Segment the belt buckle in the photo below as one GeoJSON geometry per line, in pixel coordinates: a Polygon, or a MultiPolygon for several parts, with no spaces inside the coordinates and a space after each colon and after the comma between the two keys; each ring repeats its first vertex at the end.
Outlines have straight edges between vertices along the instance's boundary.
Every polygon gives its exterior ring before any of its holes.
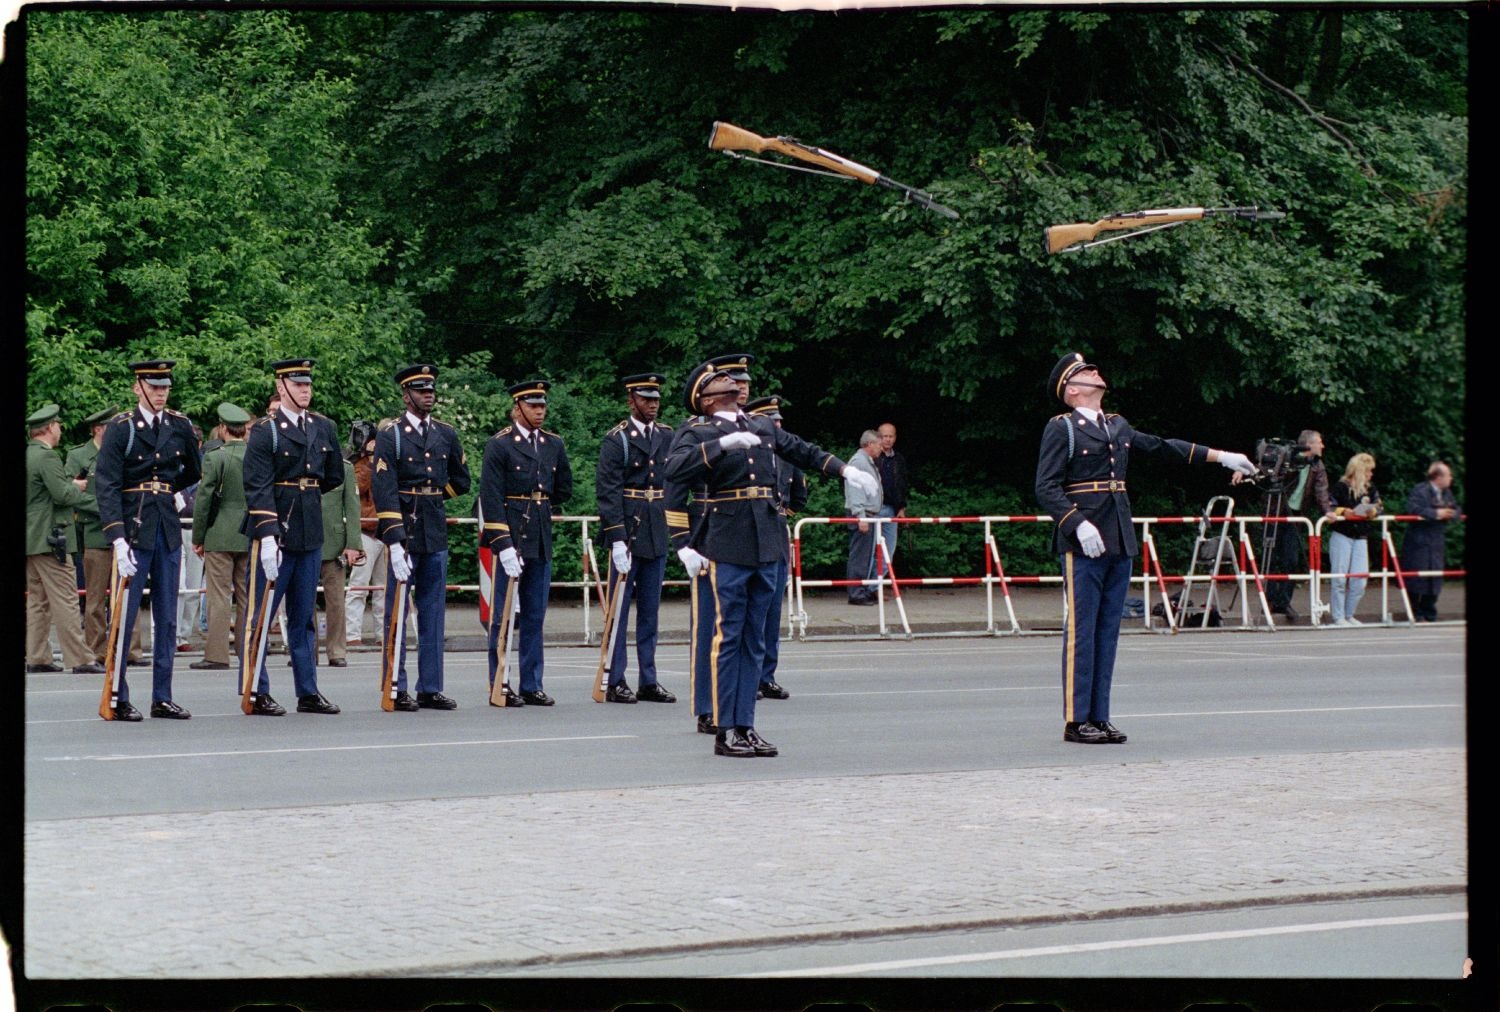
{"type": "Polygon", "coordinates": [[[1123,484],[1115,480],[1110,480],[1108,483],[1108,491],[1112,492],[1123,491],[1122,485],[1123,484]]]}

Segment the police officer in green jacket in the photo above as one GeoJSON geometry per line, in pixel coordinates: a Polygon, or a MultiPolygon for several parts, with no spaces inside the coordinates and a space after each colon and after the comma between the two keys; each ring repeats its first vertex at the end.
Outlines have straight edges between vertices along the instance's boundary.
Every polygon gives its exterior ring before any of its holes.
{"type": "Polygon", "coordinates": [[[27,673],[58,672],[63,668],[53,664],[48,629],[55,626],[65,665],[77,673],[102,673],[104,669],[94,661],[85,642],[78,608],[76,574],[67,557],[76,546],[73,509],[93,503],[84,479],[68,477],[56,448],[61,438],[60,406],[51,402],[27,417],[26,473],[27,481],[25,537],[27,598],[26,665],[27,673]]]}
{"type": "Polygon", "coordinates": [[[246,611],[250,539],[242,530],[247,508],[243,482],[243,467],[246,431],[251,418],[247,410],[226,401],[216,407],[225,442],[206,453],[194,508],[192,530],[193,552],[203,559],[208,627],[203,659],[190,665],[194,670],[229,670],[229,644],[231,637],[231,601],[234,632],[243,631],[246,611]]]}
{"type": "Polygon", "coordinates": [[[347,645],[345,611],[346,568],[356,565],[364,557],[360,521],[360,506],[355,475],[352,463],[344,460],[344,482],[338,487],[322,495],[322,516],[324,532],[320,577],[325,603],[325,641],[328,664],[332,667],[347,667],[347,645]]]}

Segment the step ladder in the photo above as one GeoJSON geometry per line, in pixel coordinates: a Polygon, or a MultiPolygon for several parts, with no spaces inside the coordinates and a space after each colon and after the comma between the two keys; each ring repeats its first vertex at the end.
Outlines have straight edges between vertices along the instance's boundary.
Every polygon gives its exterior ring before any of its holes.
{"type": "Polygon", "coordinates": [[[1234,606],[1243,577],[1236,550],[1236,543],[1230,532],[1235,500],[1229,496],[1215,496],[1209,499],[1201,515],[1191,561],[1183,580],[1183,588],[1175,604],[1172,620],[1176,628],[1206,628],[1215,610],[1222,616],[1229,608],[1234,606]],[[1236,576],[1235,589],[1226,607],[1219,607],[1220,577],[1226,567],[1236,576]],[[1207,580],[1207,590],[1201,612],[1194,615],[1192,598],[1195,580],[1207,580]],[[1200,567],[1208,570],[1207,577],[1199,574],[1200,567]]]}

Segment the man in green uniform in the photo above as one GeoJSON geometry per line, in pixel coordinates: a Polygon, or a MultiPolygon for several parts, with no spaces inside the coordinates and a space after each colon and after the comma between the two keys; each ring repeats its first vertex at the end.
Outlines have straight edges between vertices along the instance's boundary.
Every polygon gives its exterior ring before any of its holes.
{"type": "Polygon", "coordinates": [[[94,661],[85,642],[77,602],[77,580],[68,556],[77,543],[72,510],[94,502],[85,489],[86,479],[68,478],[56,449],[62,434],[58,404],[47,404],[26,419],[28,438],[26,449],[27,495],[26,501],[27,673],[63,671],[52,661],[48,627],[55,627],[65,666],[71,667],[74,673],[100,674],[105,669],[94,661]]]}
{"type": "Polygon", "coordinates": [[[242,475],[247,424],[251,421],[248,411],[225,401],[216,408],[225,442],[207,453],[193,512],[192,541],[194,553],[203,559],[208,626],[203,659],[192,663],[190,668],[202,670],[227,670],[229,666],[229,643],[231,636],[231,600],[234,631],[243,630],[248,590],[249,538],[241,530],[247,510],[242,475]]]}

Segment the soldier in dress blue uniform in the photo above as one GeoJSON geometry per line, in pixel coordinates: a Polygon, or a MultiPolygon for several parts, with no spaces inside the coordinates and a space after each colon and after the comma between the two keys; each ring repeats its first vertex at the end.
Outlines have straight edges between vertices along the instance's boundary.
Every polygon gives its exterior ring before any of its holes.
{"type": "MultiPolygon", "coordinates": [[[[480,494],[486,543],[500,564],[492,597],[495,607],[502,607],[510,580],[518,580],[519,617],[518,626],[520,681],[519,696],[505,688],[507,706],[524,704],[550,706],[556,702],[543,689],[543,626],[550,587],[552,549],[552,517],[572,495],[572,472],[561,436],[541,428],[546,416],[549,381],[537,379],[519,383],[507,388],[513,398],[512,423],[493,435],[486,443],[481,471],[480,494]]],[[[492,684],[498,661],[497,643],[498,623],[490,624],[489,659],[492,684]]]]}
{"type": "MultiPolygon", "coordinates": [[[[778,466],[777,507],[784,526],[789,527],[792,518],[804,508],[809,496],[808,481],[802,469],[788,462],[780,462],[778,466]]],[[[790,693],[776,681],[781,631],[781,610],[778,605],[768,612],[765,631],[765,660],[759,684],[758,698],[787,699],[790,693]]],[[[755,398],[744,405],[747,413],[768,418],[779,428],[783,427],[782,398],[777,395],[755,398]]],[[[791,543],[788,535],[785,555],[779,563],[775,582],[779,593],[784,593],[789,576],[791,561],[791,543]]]]}
{"type": "MultiPolygon", "coordinates": [[[[177,642],[176,623],[182,532],[179,511],[182,491],[200,481],[201,462],[191,420],[166,406],[172,384],[173,360],[132,362],[138,404],[134,410],[115,416],[107,426],[95,466],[95,487],[102,533],[112,545],[119,574],[133,577],[125,606],[122,643],[130,643],[145,585],[149,582],[152,590],[153,660],[152,716],[187,720],[189,712],[172,701],[172,675],[177,642]]],[[[126,680],[122,673],[115,719],[140,720],[142,715],[130,705],[126,680]]]]}
{"type": "Polygon", "coordinates": [[[1041,442],[1034,490],[1043,508],[1057,522],[1052,546],[1059,555],[1067,604],[1062,662],[1065,727],[1063,741],[1081,743],[1124,743],[1128,737],[1110,722],[1110,690],[1124,602],[1137,546],[1125,480],[1132,451],[1191,464],[1215,462],[1244,475],[1255,473],[1247,456],[1134,430],[1122,416],[1103,413],[1102,398],[1108,388],[1097,367],[1075,352],[1060,358],[1050,374],[1048,391],[1071,410],[1048,421],[1041,442]]]}
{"type": "Polygon", "coordinates": [[[706,482],[703,518],[691,535],[685,527],[673,529],[674,547],[690,576],[706,570],[706,592],[714,615],[707,668],[713,691],[715,754],[734,757],[775,756],[778,750],[754,729],[755,702],[764,662],[766,616],[780,597],[774,577],[786,550],[786,523],[777,508],[777,457],[821,474],[839,475],[859,484],[873,480],[848,468],[843,461],[775,426],[769,419],[744,414],[739,408],[739,388],[731,376],[704,361],[689,377],[685,399],[703,415],[675,440],[668,457],[668,479],[688,484],[706,482]]]}
{"type": "MultiPolygon", "coordinates": [[[[711,594],[701,588],[706,582],[706,573],[689,571],[688,576],[692,593],[690,605],[690,644],[689,668],[697,732],[716,735],[713,719],[713,692],[708,670],[713,626],[713,602],[711,594]]],[[[669,476],[664,483],[667,522],[674,546],[697,530],[703,516],[707,485],[701,478],[690,484],[671,480],[669,476]]],[[[723,373],[736,383],[739,404],[744,404],[748,398],[750,377],[749,368],[755,358],[747,353],[736,353],[712,358],[707,364],[711,370],[723,373]]],[[[673,444],[693,425],[705,420],[697,407],[694,377],[690,376],[684,391],[684,401],[689,416],[673,431],[673,444]]]]}
{"type": "Polygon", "coordinates": [[[624,599],[609,668],[605,698],[607,702],[633,703],[638,700],[673,703],[677,697],[658,683],[655,657],[661,592],[670,545],[665,514],[663,469],[673,432],[656,422],[660,410],[662,375],[644,372],[623,378],[631,416],[611,429],[601,441],[596,472],[597,505],[604,536],[611,550],[608,584],[613,589],[620,574],[627,574],[623,586],[624,599]],[[634,695],[625,680],[627,619],[633,601],[637,618],[635,638],[639,689],[634,695]]]}
{"type": "MultiPolygon", "coordinates": [[[[458,703],[442,693],[448,538],[444,501],[469,491],[472,479],[454,427],[431,417],[436,397],[436,367],[417,363],[394,374],[408,410],[397,421],[377,434],[372,467],[371,489],[377,516],[377,535],[388,548],[390,560],[385,603],[386,615],[395,615],[397,582],[405,583],[417,609],[418,673],[416,699],[407,691],[406,646],[402,629],[395,710],[408,712],[423,708],[453,710],[458,703]]],[[[391,636],[388,623],[383,635],[391,636]]]]}
{"type": "MultiPolygon", "coordinates": [[[[344,472],[338,437],[331,419],[310,410],[313,359],[285,359],[272,363],[278,404],[274,411],[251,424],[244,455],[243,482],[247,505],[244,531],[252,540],[250,584],[252,611],[243,634],[255,628],[267,581],[276,581],[270,608],[273,614],[285,598],[284,631],[291,657],[298,713],[337,714],[341,711],[317,690],[316,637],[313,621],[323,545],[322,495],[342,485],[344,472]]],[[[251,713],[278,717],[287,711],[269,695],[269,672],[262,662],[251,713]]],[[[252,663],[256,645],[241,646],[244,663],[252,663]]]]}

